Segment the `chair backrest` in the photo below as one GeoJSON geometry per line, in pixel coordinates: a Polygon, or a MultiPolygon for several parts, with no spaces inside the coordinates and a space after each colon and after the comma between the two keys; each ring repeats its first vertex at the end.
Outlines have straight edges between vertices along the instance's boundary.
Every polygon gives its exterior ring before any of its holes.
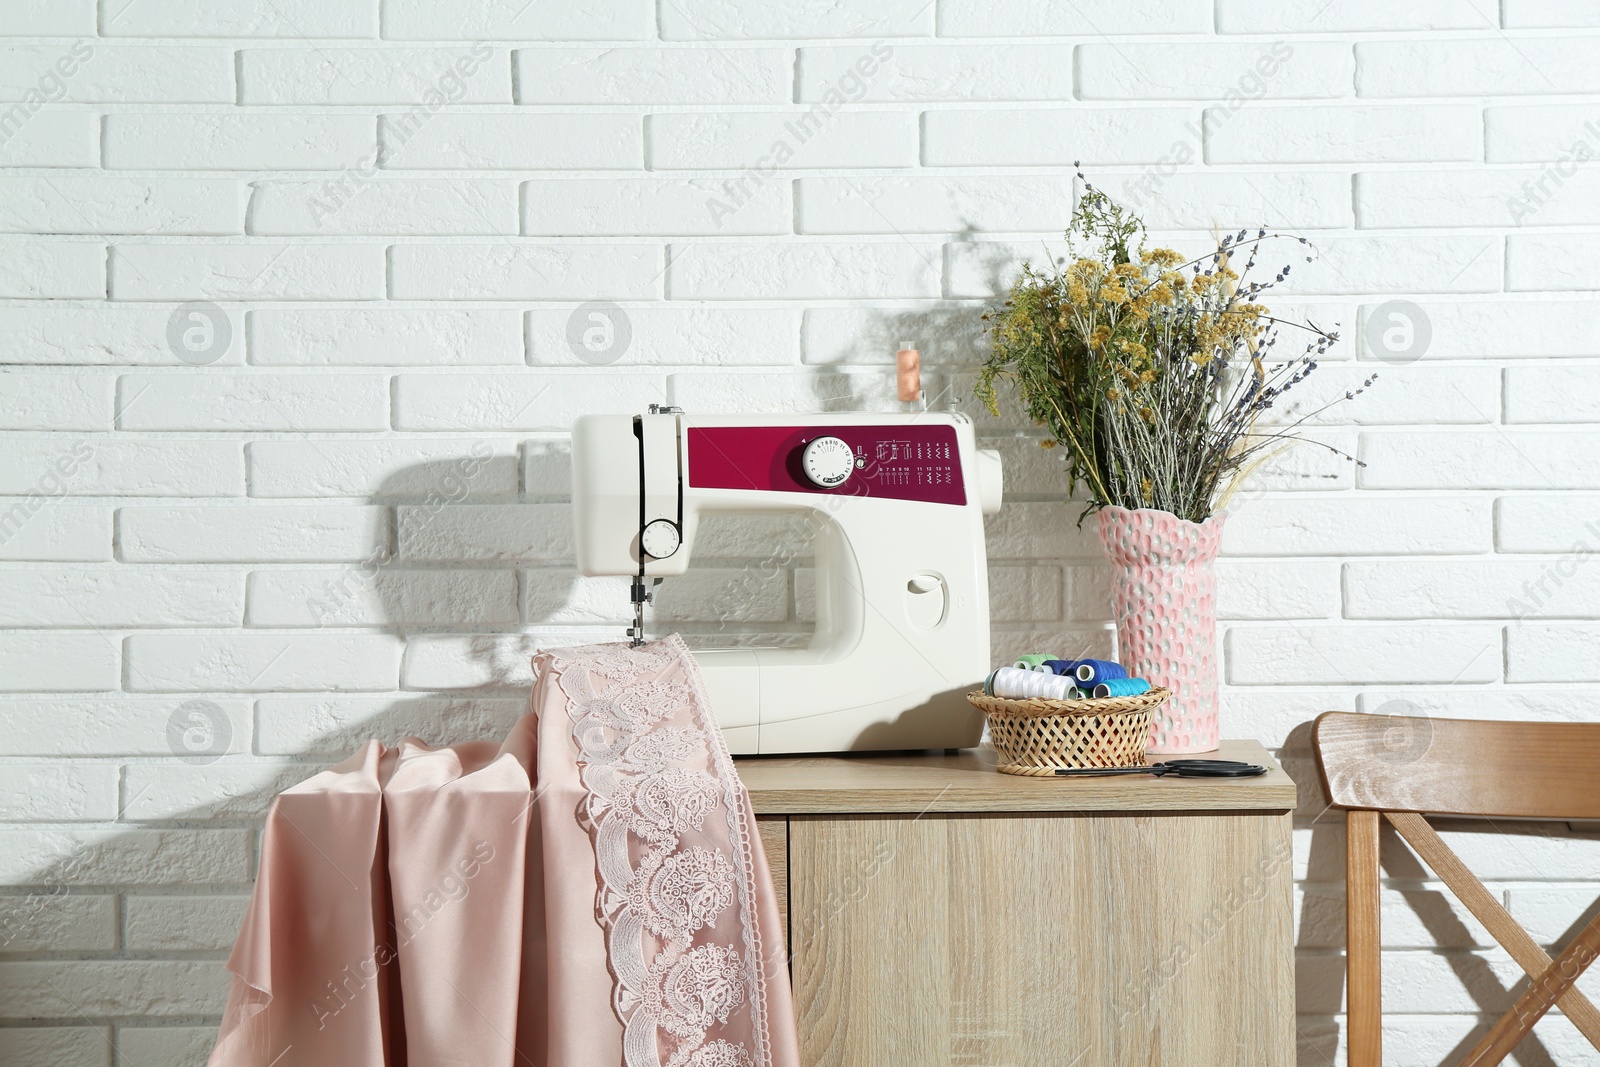
{"type": "Polygon", "coordinates": [[[1386,819],[1528,974],[1533,981],[1461,1062],[1464,1067],[1490,1067],[1500,1062],[1556,1003],[1591,1043],[1600,1050],[1600,1012],[1573,984],[1600,952],[1600,915],[1589,922],[1554,960],[1529,936],[1428,823],[1422,813],[1472,817],[1577,820],[1600,819],[1600,724],[1528,723],[1333,713],[1321,715],[1313,727],[1313,746],[1324,788],[1332,806],[1346,809],[1347,1042],[1349,1067],[1382,1067],[1380,942],[1379,825],[1386,819]]]}
{"type": "Polygon", "coordinates": [[[1445,815],[1570,820],[1600,819],[1600,723],[1512,722],[1374,715],[1331,712],[1316,719],[1313,743],[1327,796],[1336,808],[1430,813],[1445,815]]]}

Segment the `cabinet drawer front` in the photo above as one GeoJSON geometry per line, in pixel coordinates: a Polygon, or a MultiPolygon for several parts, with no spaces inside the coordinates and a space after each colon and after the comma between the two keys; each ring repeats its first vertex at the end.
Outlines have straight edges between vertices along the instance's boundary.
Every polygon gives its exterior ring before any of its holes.
{"type": "Polygon", "coordinates": [[[791,816],[788,839],[791,952],[803,1058],[808,1067],[1054,1063],[1091,1065],[1208,1064],[1270,1067],[1293,1064],[1292,870],[1288,815],[791,816]]]}

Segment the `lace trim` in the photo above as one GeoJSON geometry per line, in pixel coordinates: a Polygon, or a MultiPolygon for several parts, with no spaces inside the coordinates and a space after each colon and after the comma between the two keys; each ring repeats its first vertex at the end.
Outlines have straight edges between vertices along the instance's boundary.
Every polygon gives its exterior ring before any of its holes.
{"type": "Polygon", "coordinates": [[[756,905],[751,812],[700,682],[698,668],[681,639],[676,635],[634,649],[617,643],[544,652],[559,674],[586,796],[584,814],[595,843],[598,873],[597,918],[606,932],[608,959],[614,978],[613,1006],[624,1028],[624,1067],[770,1067],[763,954],[756,905]]]}

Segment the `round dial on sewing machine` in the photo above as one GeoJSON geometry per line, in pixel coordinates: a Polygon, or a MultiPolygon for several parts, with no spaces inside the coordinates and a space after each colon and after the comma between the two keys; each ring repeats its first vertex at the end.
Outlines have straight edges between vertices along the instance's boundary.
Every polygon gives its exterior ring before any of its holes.
{"type": "Polygon", "coordinates": [[[806,476],[815,485],[822,488],[834,488],[844,483],[855,468],[855,456],[850,446],[841,439],[831,436],[821,436],[809,442],[802,451],[801,466],[806,476]]]}
{"type": "Polygon", "coordinates": [[[680,548],[681,538],[676,524],[666,519],[658,519],[646,524],[641,533],[640,545],[646,554],[657,559],[664,559],[673,555],[680,548]]]}

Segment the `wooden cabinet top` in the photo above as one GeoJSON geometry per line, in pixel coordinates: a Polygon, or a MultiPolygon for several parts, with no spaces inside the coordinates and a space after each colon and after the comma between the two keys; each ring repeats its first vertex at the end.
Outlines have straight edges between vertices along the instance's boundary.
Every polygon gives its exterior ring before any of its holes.
{"type": "Polygon", "coordinates": [[[1295,807],[1296,785],[1257,740],[1224,740],[1219,752],[1203,754],[1203,758],[1231,759],[1268,766],[1268,774],[1243,780],[1139,776],[1035,778],[998,773],[992,748],[967,749],[955,754],[864,754],[832,757],[744,757],[735,762],[757,814],[1171,811],[1286,811],[1295,807]]]}

